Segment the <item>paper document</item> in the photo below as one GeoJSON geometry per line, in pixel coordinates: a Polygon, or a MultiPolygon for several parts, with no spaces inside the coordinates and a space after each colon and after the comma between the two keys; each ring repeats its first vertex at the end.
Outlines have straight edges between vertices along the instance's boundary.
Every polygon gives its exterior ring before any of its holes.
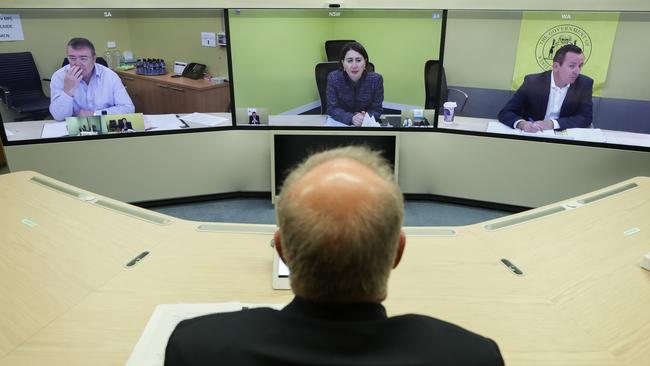
{"type": "Polygon", "coordinates": [[[514,129],[507,126],[502,123],[493,121],[488,123],[487,131],[485,132],[494,133],[505,134],[526,136],[547,137],[555,137],[555,133],[554,130],[545,130],[538,132],[533,133],[525,132],[519,129],[514,129]]]}
{"type": "Polygon", "coordinates": [[[329,127],[350,127],[350,125],[345,124],[336,120],[329,116],[328,115],[325,125],[329,127]]]}
{"type": "Polygon", "coordinates": [[[601,142],[606,142],[606,138],[604,134],[601,129],[585,128],[574,128],[572,129],[567,129],[563,132],[566,135],[580,141],[601,142]]]}
{"type": "Polygon", "coordinates": [[[15,135],[14,134],[14,133],[7,129],[5,129],[6,135],[7,137],[15,135]]]}
{"type": "Polygon", "coordinates": [[[362,127],[381,127],[381,125],[375,120],[374,116],[370,115],[369,113],[365,113],[364,118],[362,123],[362,127]]]}
{"type": "Polygon", "coordinates": [[[155,129],[156,131],[165,130],[169,130],[180,129],[186,126],[173,114],[164,114],[160,115],[144,115],[145,123],[145,129],[155,129]]]}
{"type": "Polygon", "coordinates": [[[227,126],[231,125],[230,119],[222,117],[214,116],[208,114],[200,113],[196,112],[188,115],[180,116],[180,118],[189,123],[189,122],[203,125],[212,127],[221,126],[227,126]]]}
{"type": "Polygon", "coordinates": [[[240,311],[238,310],[262,307],[269,307],[279,310],[285,306],[285,304],[256,304],[233,302],[226,303],[196,304],[161,304],[156,307],[143,332],[128,360],[125,366],[163,366],[165,351],[169,337],[175,328],[182,320],[214,313],[240,311]]]}
{"type": "Polygon", "coordinates": [[[42,131],[41,138],[54,138],[59,137],[68,136],[67,126],[66,122],[55,122],[53,123],[45,123],[42,131]]]}

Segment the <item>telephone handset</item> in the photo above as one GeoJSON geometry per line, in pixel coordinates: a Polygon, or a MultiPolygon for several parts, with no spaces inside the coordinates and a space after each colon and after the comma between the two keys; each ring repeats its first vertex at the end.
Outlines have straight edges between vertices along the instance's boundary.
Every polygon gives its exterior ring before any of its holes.
{"type": "Polygon", "coordinates": [[[181,76],[193,79],[198,79],[202,78],[205,71],[207,67],[206,65],[198,63],[189,63],[184,69],[181,76]]]}

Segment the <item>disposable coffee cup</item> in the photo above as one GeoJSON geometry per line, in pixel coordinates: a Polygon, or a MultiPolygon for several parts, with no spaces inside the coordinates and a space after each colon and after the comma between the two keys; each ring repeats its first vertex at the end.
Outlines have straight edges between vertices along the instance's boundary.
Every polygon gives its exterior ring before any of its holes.
{"type": "Polygon", "coordinates": [[[445,102],[443,105],[444,122],[452,122],[454,121],[455,111],[456,106],[457,108],[457,103],[455,102],[445,102]]]}

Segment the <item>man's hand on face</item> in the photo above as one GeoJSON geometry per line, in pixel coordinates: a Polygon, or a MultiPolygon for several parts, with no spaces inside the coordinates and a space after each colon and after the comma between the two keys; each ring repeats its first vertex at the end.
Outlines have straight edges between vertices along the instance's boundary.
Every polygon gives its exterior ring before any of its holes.
{"type": "Polygon", "coordinates": [[[66,72],[64,78],[64,84],[63,88],[64,92],[70,96],[74,96],[77,87],[80,81],[83,77],[83,71],[80,67],[76,66],[71,66],[66,72]]]}

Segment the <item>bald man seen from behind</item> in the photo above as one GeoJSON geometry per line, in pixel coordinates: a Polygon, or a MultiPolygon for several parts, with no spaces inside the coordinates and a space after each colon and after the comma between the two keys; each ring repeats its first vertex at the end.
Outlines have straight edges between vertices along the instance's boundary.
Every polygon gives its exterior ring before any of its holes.
{"type": "Polygon", "coordinates": [[[323,152],[311,156],[294,170],[285,181],[277,206],[276,216],[279,228],[275,235],[275,248],[291,271],[290,280],[295,299],[280,311],[262,308],[203,316],[181,322],[170,337],[166,350],[165,366],[247,365],[447,365],[478,366],[503,365],[503,359],[495,342],[457,326],[428,316],[411,314],[389,317],[381,303],[386,298],[389,273],[399,264],[405,245],[405,235],[402,230],[403,212],[403,198],[389,165],[378,153],[359,147],[348,147],[323,152]]]}

